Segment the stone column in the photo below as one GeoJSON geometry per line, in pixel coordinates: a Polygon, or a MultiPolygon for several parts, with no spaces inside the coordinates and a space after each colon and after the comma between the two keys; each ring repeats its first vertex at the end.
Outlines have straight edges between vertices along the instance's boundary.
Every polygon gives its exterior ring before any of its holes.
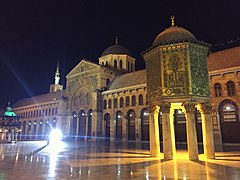
{"type": "MultiPolygon", "coordinates": [[[[79,128],[79,122],[80,124],[79,116],[79,112],[77,116],[76,114],[76,121],[77,121],[76,125],[75,129],[76,127],[76,134],[74,138],[76,141],[78,138],[79,133],[80,135],[79,128]]],[[[73,119],[74,121],[74,118],[73,119]]],[[[73,121],[73,123],[74,123],[74,122],[73,121]]]]}
{"type": "Polygon", "coordinates": [[[150,151],[151,157],[160,157],[160,148],[159,133],[158,118],[159,108],[156,106],[149,106],[149,108],[148,109],[150,114],[149,119],[150,127],[149,125],[150,141],[150,151]]]}
{"type": "Polygon", "coordinates": [[[84,141],[87,141],[88,137],[88,112],[86,112],[85,115],[86,120],[85,131],[84,141]]]}
{"type": "Polygon", "coordinates": [[[190,102],[184,102],[183,105],[185,109],[186,113],[187,137],[188,150],[189,156],[189,160],[198,160],[198,146],[196,130],[196,126],[195,117],[194,115],[196,103],[190,102]]]}
{"type": "Polygon", "coordinates": [[[160,109],[162,113],[162,127],[163,141],[163,145],[164,159],[173,159],[173,141],[171,132],[170,115],[170,111],[171,103],[165,102],[160,105],[160,109]]]}
{"type": "Polygon", "coordinates": [[[213,138],[213,126],[211,114],[211,105],[206,103],[201,103],[200,105],[201,109],[202,123],[202,128],[204,151],[205,157],[208,159],[214,159],[215,157],[214,141],[213,138]]]}

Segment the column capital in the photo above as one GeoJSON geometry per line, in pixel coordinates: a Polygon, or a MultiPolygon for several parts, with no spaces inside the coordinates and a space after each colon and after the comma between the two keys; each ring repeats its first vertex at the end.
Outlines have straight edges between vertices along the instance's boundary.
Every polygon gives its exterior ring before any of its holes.
{"type": "Polygon", "coordinates": [[[208,114],[212,112],[213,110],[213,108],[211,104],[209,103],[200,103],[200,106],[201,110],[204,114],[208,114]]]}
{"type": "Polygon", "coordinates": [[[149,113],[155,113],[153,114],[158,113],[159,113],[159,107],[155,105],[149,105],[148,108],[149,113]]]}
{"type": "Polygon", "coordinates": [[[195,102],[183,102],[182,105],[185,109],[186,113],[194,113],[195,112],[196,104],[195,102]]]}
{"type": "Polygon", "coordinates": [[[160,109],[162,113],[170,113],[171,103],[167,102],[162,102],[160,105],[160,109]]]}

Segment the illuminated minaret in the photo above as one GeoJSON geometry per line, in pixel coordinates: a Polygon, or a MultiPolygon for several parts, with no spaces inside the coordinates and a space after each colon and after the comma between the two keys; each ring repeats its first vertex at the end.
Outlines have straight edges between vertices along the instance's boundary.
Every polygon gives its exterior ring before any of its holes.
{"type": "Polygon", "coordinates": [[[54,80],[55,78],[55,80],[54,84],[50,85],[50,92],[54,92],[63,90],[63,86],[59,84],[60,78],[59,66],[59,62],[58,60],[55,74],[54,80]]]}
{"type": "Polygon", "coordinates": [[[55,74],[55,84],[59,84],[60,77],[59,68],[59,62],[58,60],[55,74]]]}

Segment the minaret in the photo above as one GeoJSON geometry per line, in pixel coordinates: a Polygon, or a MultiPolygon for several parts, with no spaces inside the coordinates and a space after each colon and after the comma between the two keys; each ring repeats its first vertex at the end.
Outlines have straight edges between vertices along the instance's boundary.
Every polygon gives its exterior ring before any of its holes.
{"type": "Polygon", "coordinates": [[[55,74],[55,84],[59,84],[60,77],[59,68],[59,62],[58,60],[55,74]]]}
{"type": "Polygon", "coordinates": [[[61,85],[59,84],[60,78],[59,66],[59,62],[58,60],[55,74],[54,80],[55,78],[54,84],[50,85],[50,92],[54,92],[63,90],[63,85],[61,85]]]}

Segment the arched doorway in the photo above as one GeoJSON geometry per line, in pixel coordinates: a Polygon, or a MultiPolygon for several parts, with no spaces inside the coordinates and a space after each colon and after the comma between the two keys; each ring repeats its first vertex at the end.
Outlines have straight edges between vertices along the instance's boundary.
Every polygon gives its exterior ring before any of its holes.
{"type": "Polygon", "coordinates": [[[71,114],[71,118],[72,116],[71,120],[72,118],[71,125],[70,134],[72,137],[70,138],[76,138],[74,137],[78,134],[76,133],[77,131],[77,116],[75,111],[74,110],[71,114]]]}
{"type": "Polygon", "coordinates": [[[32,139],[37,139],[37,121],[35,119],[33,127],[32,139]]]}
{"type": "Polygon", "coordinates": [[[44,127],[45,130],[44,135],[45,139],[48,139],[50,133],[50,129],[49,120],[46,120],[45,123],[45,129],[44,127]]]}
{"type": "Polygon", "coordinates": [[[220,104],[218,109],[219,113],[221,127],[222,139],[223,143],[240,143],[240,127],[239,116],[238,111],[239,113],[239,108],[235,102],[231,100],[227,99],[227,100],[222,101],[222,103],[220,104]]]}
{"type": "Polygon", "coordinates": [[[27,130],[27,135],[26,139],[30,140],[31,136],[31,120],[29,120],[27,130]]]}
{"type": "Polygon", "coordinates": [[[115,116],[116,122],[116,139],[121,140],[122,140],[122,123],[123,115],[121,111],[117,111],[115,116]]]}
{"type": "Polygon", "coordinates": [[[91,138],[92,128],[92,109],[88,110],[88,121],[87,134],[88,138],[91,138]]]}
{"type": "Polygon", "coordinates": [[[134,111],[133,110],[129,110],[127,114],[128,128],[128,140],[135,140],[135,121],[136,115],[134,111]]]}
{"type": "Polygon", "coordinates": [[[56,126],[57,122],[55,117],[54,117],[52,122],[51,125],[53,129],[56,129],[56,126]]]}
{"type": "Polygon", "coordinates": [[[81,139],[83,138],[84,139],[86,135],[86,114],[84,110],[80,110],[78,114],[79,122],[78,131],[78,135],[80,138],[81,139]]]}
{"type": "Polygon", "coordinates": [[[111,114],[107,113],[104,115],[104,119],[105,131],[105,140],[108,141],[110,140],[110,115],[111,114]]]}
{"type": "Polygon", "coordinates": [[[43,120],[40,120],[38,128],[38,138],[39,140],[44,138],[42,136],[43,126],[43,120]]]}
{"type": "Polygon", "coordinates": [[[142,108],[141,115],[141,131],[142,141],[149,141],[149,113],[145,107],[143,110],[142,108]]]}
{"type": "Polygon", "coordinates": [[[21,139],[24,140],[26,139],[26,121],[23,121],[22,126],[21,135],[21,139]]]}

